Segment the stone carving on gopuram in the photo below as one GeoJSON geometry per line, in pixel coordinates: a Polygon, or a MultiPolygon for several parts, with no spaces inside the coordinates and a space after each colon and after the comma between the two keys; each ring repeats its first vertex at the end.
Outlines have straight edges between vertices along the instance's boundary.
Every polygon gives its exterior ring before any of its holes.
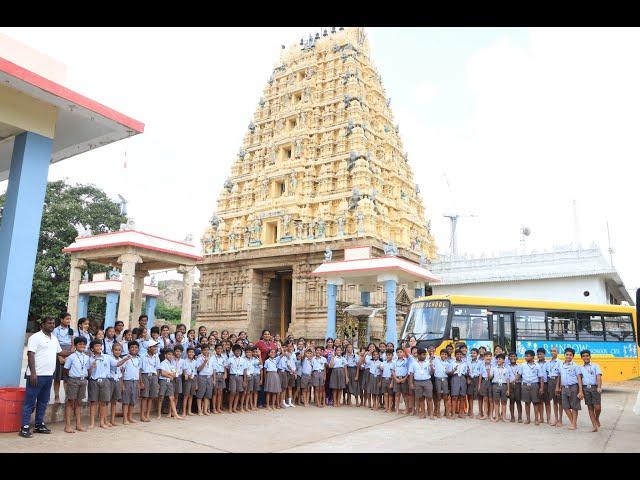
{"type": "MultiPolygon", "coordinates": [[[[400,138],[380,76],[370,60],[368,41],[363,28],[349,27],[324,31],[303,39],[284,49],[265,87],[229,176],[219,194],[215,211],[202,238],[204,259],[199,266],[201,273],[201,293],[197,322],[219,330],[248,331],[250,338],[257,339],[265,327],[276,333],[322,339],[326,328],[326,283],[310,273],[324,261],[327,247],[332,252],[331,261],[343,260],[345,247],[370,246],[373,256],[383,256],[385,245],[395,245],[398,256],[417,263],[423,258],[433,259],[435,247],[425,215],[423,203],[400,138]]],[[[361,302],[357,285],[341,285],[338,294],[338,305],[361,302]]],[[[371,304],[384,304],[384,295],[380,284],[371,294],[371,304]]],[[[373,338],[381,338],[383,326],[381,317],[371,325],[373,338]]],[[[413,296],[414,286],[399,286],[399,292],[413,296]]]]}

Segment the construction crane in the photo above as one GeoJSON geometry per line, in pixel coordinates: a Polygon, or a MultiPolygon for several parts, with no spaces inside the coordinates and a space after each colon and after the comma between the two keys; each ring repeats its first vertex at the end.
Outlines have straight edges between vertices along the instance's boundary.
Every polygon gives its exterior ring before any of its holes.
{"type": "Polygon", "coordinates": [[[461,214],[456,212],[455,205],[455,199],[446,173],[443,173],[443,175],[451,196],[452,202],[454,206],[454,212],[447,214],[443,215],[444,217],[449,219],[451,223],[451,229],[449,249],[449,253],[450,257],[454,257],[458,255],[457,244],[457,226],[459,218],[466,218],[475,217],[478,215],[472,214],[461,214]]]}

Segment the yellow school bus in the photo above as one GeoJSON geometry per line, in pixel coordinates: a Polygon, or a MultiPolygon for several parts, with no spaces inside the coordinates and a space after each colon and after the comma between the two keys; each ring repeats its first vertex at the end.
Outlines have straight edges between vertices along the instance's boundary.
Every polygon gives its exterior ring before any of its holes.
{"type": "Polygon", "coordinates": [[[542,346],[549,356],[551,347],[557,347],[561,359],[565,348],[570,347],[576,351],[576,362],[580,365],[579,352],[586,349],[591,351],[593,361],[599,364],[603,370],[603,378],[607,381],[622,381],[639,376],[639,364],[636,308],[628,306],[589,304],[535,300],[456,295],[439,295],[419,298],[414,301],[404,323],[401,338],[406,339],[415,335],[419,347],[426,348],[433,344],[438,351],[458,339],[466,344],[470,350],[482,346],[493,352],[496,345],[500,345],[508,352],[516,352],[521,362],[526,350],[536,350],[542,346]]]}

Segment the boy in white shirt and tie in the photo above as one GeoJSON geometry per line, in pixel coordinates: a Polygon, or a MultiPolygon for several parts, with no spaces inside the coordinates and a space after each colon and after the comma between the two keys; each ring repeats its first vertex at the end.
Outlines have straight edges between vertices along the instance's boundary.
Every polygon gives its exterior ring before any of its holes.
{"type": "Polygon", "coordinates": [[[183,420],[182,416],[178,415],[177,410],[175,396],[175,379],[179,377],[178,367],[175,361],[175,354],[174,350],[170,348],[163,349],[164,360],[159,364],[159,405],[157,418],[161,419],[161,407],[164,397],[168,397],[170,406],[170,410],[167,416],[168,418],[172,417],[176,419],[183,420]]]}
{"type": "Polygon", "coordinates": [[[451,391],[452,403],[452,409],[450,419],[455,419],[457,414],[459,419],[464,417],[464,406],[466,398],[467,382],[468,369],[469,365],[461,349],[455,350],[455,360],[452,365],[451,391]]]}
{"type": "Polygon", "coordinates": [[[599,365],[591,362],[591,351],[586,349],[579,352],[584,364],[578,367],[578,374],[581,378],[585,403],[587,405],[589,414],[593,428],[592,432],[597,432],[600,425],[599,419],[601,411],[602,374],[601,369],[599,365]]]}
{"type": "Polygon", "coordinates": [[[579,375],[579,368],[573,360],[575,354],[575,350],[571,348],[564,348],[565,360],[560,369],[560,382],[558,383],[557,390],[561,390],[563,408],[569,419],[570,424],[568,429],[575,430],[577,426],[578,413],[581,408],[581,400],[583,397],[583,392],[581,375],[579,375]]]}
{"type": "Polygon", "coordinates": [[[534,410],[535,424],[539,426],[538,413],[539,406],[543,392],[543,375],[534,360],[535,352],[532,350],[525,350],[525,363],[522,364],[521,371],[522,388],[521,388],[522,400],[525,404],[526,419],[525,424],[530,424],[530,412],[531,402],[534,406],[534,410]]]}
{"type": "Polygon", "coordinates": [[[562,363],[558,358],[558,351],[557,347],[550,347],[551,359],[548,363],[548,385],[549,395],[553,402],[553,406],[554,420],[551,426],[562,426],[562,407],[561,398],[557,391],[557,385],[559,381],[560,371],[562,363]]]}
{"type": "Polygon", "coordinates": [[[496,358],[497,364],[492,370],[490,375],[492,383],[492,395],[494,406],[492,422],[500,421],[505,422],[506,420],[506,412],[507,398],[510,392],[510,382],[509,384],[510,375],[509,371],[504,364],[505,356],[503,353],[497,353],[496,358]]]}
{"type": "Polygon", "coordinates": [[[431,380],[433,369],[431,364],[426,358],[426,351],[420,347],[417,352],[417,360],[413,361],[409,369],[409,375],[410,389],[414,390],[414,394],[416,401],[416,410],[418,418],[426,418],[425,413],[425,399],[429,416],[431,420],[435,420],[434,413],[430,400],[433,396],[433,386],[431,380]]]}
{"type": "MultiPolygon", "coordinates": [[[[229,361],[228,365],[230,398],[229,403],[229,413],[237,413],[239,399],[244,396],[247,385],[247,374],[248,364],[247,359],[241,356],[242,348],[240,345],[236,344],[232,347],[233,356],[229,361]]],[[[243,403],[239,402],[242,408],[243,403]]]]}
{"type": "MultiPolygon", "coordinates": [[[[141,387],[140,379],[141,367],[141,360],[138,355],[139,349],[139,345],[137,341],[130,341],[128,344],[128,354],[125,358],[126,361],[123,366],[123,375],[124,389],[122,397],[123,409],[123,424],[126,425],[137,422],[133,419],[133,412],[138,399],[141,387]]],[[[144,413],[141,407],[141,419],[144,418],[144,413]]]]}
{"type": "Polygon", "coordinates": [[[85,354],[86,344],[86,339],[83,337],[76,337],[73,341],[76,351],[67,357],[64,364],[64,369],[68,374],[65,381],[66,398],[65,413],[65,426],[64,431],[68,433],[76,433],[71,424],[72,416],[75,412],[76,424],[76,430],[82,432],[87,431],[82,428],[81,419],[81,402],[86,397],[89,356],[85,354]]]}

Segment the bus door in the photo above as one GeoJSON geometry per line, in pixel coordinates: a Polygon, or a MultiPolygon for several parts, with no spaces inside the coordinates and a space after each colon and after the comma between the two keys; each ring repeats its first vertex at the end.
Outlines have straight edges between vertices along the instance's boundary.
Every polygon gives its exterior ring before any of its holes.
{"type": "Polygon", "coordinates": [[[491,312],[492,326],[492,337],[494,350],[495,352],[495,346],[500,345],[505,349],[505,354],[516,351],[516,344],[513,326],[513,313],[509,312],[491,312]]]}

